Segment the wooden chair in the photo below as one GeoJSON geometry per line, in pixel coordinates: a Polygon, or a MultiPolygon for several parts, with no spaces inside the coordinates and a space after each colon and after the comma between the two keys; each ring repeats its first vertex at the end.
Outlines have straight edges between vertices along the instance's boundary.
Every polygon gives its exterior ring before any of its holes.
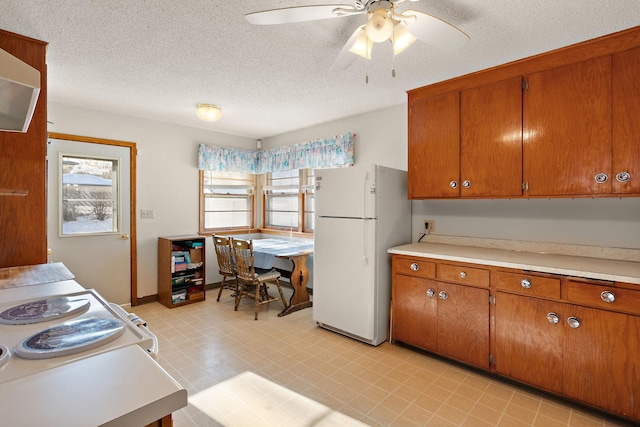
{"type": "Polygon", "coordinates": [[[269,271],[257,271],[254,265],[253,244],[251,240],[247,241],[239,239],[231,239],[231,245],[236,265],[236,280],[238,285],[238,289],[235,300],[235,310],[237,311],[242,296],[249,297],[253,296],[254,300],[255,314],[255,320],[258,319],[259,306],[265,304],[278,300],[278,298],[271,296],[268,292],[267,282],[275,284],[279,292],[280,298],[286,310],[287,304],[279,281],[280,273],[273,269],[269,271]]]}
{"type": "Polygon", "coordinates": [[[237,296],[238,290],[234,259],[232,254],[231,239],[219,236],[213,235],[213,239],[219,268],[219,272],[223,277],[217,297],[217,301],[219,302],[223,289],[229,289],[234,291],[233,297],[237,296]],[[226,282],[226,278],[233,278],[233,283],[226,282]]]}

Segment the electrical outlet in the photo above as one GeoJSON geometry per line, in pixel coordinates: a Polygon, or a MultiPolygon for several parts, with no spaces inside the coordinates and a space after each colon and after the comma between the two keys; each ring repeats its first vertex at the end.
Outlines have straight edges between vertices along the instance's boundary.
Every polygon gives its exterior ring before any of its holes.
{"type": "Polygon", "coordinates": [[[425,230],[427,233],[434,232],[435,230],[435,220],[425,220],[425,230]]]}
{"type": "Polygon", "coordinates": [[[150,210],[140,210],[140,218],[154,218],[155,216],[155,211],[152,209],[148,209],[150,210]]]}

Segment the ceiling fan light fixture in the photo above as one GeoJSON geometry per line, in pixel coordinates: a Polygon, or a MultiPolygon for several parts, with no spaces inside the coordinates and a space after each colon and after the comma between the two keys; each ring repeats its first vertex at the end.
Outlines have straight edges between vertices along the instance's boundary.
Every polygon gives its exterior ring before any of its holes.
{"type": "Polygon", "coordinates": [[[199,118],[204,121],[210,122],[214,122],[218,120],[222,117],[222,109],[216,105],[210,104],[206,104],[202,103],[197,105],[196,113],[199,118]]]}
{"type": "Polygon", "coordinates": [[[366,31],[361,31],[358,37],[354,43],[349,49],[349,51],[367,59],[371,59],[372,42],[368,37],[366,31]]]}
{"type": "Polygon", "coordinates": [[[416,41],[416,37],[411,34],[403,23],[397,23],[394,29],[392,38],[393,42],[393,47],[394,55],[398,55],[404,51],[416,41]]]}
{"type": "Polygon", "coordinates": [[[388,40],[393,31],[393,22],[389,15],[389,11],[382,6],[367,14],[367,22],[365,28],[368,37],[374,42],[379,43],[388,40]]]}

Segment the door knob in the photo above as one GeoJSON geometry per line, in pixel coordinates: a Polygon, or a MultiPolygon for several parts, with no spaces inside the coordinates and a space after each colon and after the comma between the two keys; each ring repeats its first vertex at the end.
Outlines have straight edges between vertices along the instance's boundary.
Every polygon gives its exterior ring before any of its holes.
{"type": "Polygon", "coordinates": [[[129,235],[128,234],[124,234],[122,235],[121,236],[121,240],[127,240],[129,239],[129,235]]]}

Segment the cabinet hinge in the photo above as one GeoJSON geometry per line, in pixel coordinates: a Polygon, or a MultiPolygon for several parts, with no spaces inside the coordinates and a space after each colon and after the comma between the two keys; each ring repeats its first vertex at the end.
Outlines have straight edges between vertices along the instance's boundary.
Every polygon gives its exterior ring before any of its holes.
{"type": "Polygon", "coordinates": [[[493,355],[489,354],[489,368],[491,368],[494,363],[494,359],[493,355]]]}
{"type": "Polygon", "coordinates": [[[496,296],[494,295],[489,295],[489,304],[491,304],[495,305],[496,303],[496,296]]]}
{"type": "Polygon", "coordinates": [[[522,90],[528,90],[529,88],[529,84],[528,80],[524,79],[522,81],[522,90]]]}

